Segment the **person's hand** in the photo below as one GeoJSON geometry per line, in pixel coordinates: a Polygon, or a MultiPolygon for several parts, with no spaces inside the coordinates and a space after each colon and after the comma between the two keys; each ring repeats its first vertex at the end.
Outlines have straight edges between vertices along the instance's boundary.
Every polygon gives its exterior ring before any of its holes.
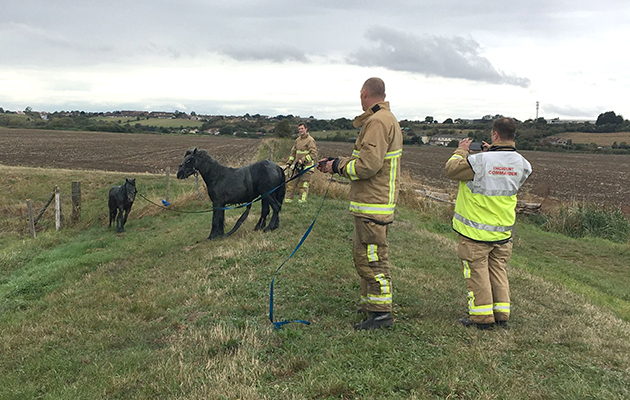
{"type": "Polygon", "coordinates": [[[483,151],[487,151],[491,146],[492,145],[484,141],[482,141],[482,143],[483,151]]]}
{"type": "Polygon", "coordinates": [[[459,143],[458,148],[465,149],[463,150],[469,151],[470,144],[472,141],[472,139],[470,138],[463,138],[459,143]]]}
{"type": "Polygon", "coordinates": [[[325,158],[318,161],[317,168],[320,171],[324,173],[333,173],[332,166],[334,160],[330,160],[327,158],[325,158]]]}

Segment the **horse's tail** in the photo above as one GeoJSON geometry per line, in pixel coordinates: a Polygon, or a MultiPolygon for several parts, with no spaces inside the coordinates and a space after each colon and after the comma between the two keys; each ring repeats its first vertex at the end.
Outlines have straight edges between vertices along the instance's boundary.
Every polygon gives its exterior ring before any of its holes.
{"type": "Polygon", "coordinates": [[[280,209],[282,205],[283,204],[286,192],[286,184],[285,186],[286,179],[284,171],[279,167],[278,167],[280,175],[280,180],[278,184],[280,185],[280,186],[276,192],[276,199],[280,205],[280,209]]]}

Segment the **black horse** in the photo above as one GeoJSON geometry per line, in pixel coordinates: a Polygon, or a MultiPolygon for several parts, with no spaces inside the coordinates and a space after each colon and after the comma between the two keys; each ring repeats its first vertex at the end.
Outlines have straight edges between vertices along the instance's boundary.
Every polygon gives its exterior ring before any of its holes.
{"type": "Polygon", "coordinates": [[[109,199],[108,203],[109,207],[109,227],[111,227],[113,221],[116,220],[117,232],[124,232],[124,226],[135,198],[137,192],[135,184],[135,178],[133,179],[126,179],[124,184],[120,186],[115,186],[110,189],[109,194],[109,199]]]}
{"type": "MultiPolygon", "coordinates": [[[[195,148],[187,151],[177,174],[177,179],[184,179],[198,171],[202,176],[206,184],[209,196],[213,204],[213,212],[212,229],[208,239],[224,236],[224,209],[226,205],[247,203],[261,196],[262,209],[260,218],[255,226],[255,230],[263,229],[265,232],[279,228],[279,215],[285,195],[285,176],[282,169],[274,163],[268,160],[261,161],[236,169],[224,166],[215,160],[204,150],[195,148]],[[273,213],[270,222],[266,227],[266,220],[271,206],[273,213]]],[[[231,231],[226,236],[233,234],[247,218],[251,205],[250,203],[231,231]]]]}

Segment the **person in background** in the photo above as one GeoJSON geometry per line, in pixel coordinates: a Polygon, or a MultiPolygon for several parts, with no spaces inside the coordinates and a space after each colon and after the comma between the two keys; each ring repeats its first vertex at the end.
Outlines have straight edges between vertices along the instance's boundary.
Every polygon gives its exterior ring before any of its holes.
{"type": "Polygon", "coordinates": [[[397,120],[390,110],[389,102],[385,101],[385,84],[380,78],[369,78],[363,85],[360,92],[361,105],[364,113],[354,119],[353,126],[362,128],[355,143],[351,157],[321,159],[318,164],[318,169],[325,173],[336,173],[350,179],[350,211],[354,218],[353,258],[355,267],[360,277],[361,310],[369,315],[367,319],[354,325],[355,330],[369,330],[393,326],[392,305],[392,281],[390,272],[387,237],[389,225],[393,222],[395,206],[398,196],[398,180],[403,144],[402,132],[397,120]]]}
{"type": "MultiPolygon", "coordinates": [[[[313,166],[314,162],[317,158],[317,148],[314,138],[309,135],[307,125],[301,122],[298,126],[299,135],[294,144],[291,150],[291,154],[286,164],[286,170],[290,171],[289,175],[289,179],[297,174],[305,168],[313,166]]],[[[293,202],[294,195],[297,194],[298,202],[304,204],[307,200],[309,185],[314,169],[310,169],[295,179],[289,181],[286,185],[286,193],[284,202],[289,203],[293,202]]]]}
{"type": "Polygon", "coordinates": [[[463,274],[467,284],[469,317],[458,320],[465,326],[475,326],[479,329],[488,329],[496,324],[507,329],[510,315],[510,293],[506,266],[511,257],[513,244],[512,233],[516,217],[517,192],[532,172],[532,166],[523,156],[516,152],[515,143],[516,124],[512,118],[499,118],[492,123],[492,145],[483,142],[483,151],[475,154],[469,154],[471,139],[467,138],[460,141],[459,146],[446,164],[446,174],[448,178],[459,181],[459,188],[452,223],[453,228],[459,235],[457,253],[463,267],[463,274]]]}

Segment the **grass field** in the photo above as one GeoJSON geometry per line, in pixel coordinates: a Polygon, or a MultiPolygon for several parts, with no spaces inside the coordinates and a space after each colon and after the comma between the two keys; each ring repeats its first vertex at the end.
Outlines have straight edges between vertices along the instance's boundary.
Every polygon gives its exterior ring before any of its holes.
{"type": "MultiPolygon", "coordinates": [[[[0,166],[0,184],[11,189],[0,192],[0,208],[7,223],[1,227],[0,242],[0,399],[433,399],[623,399],[630,397],[630,282],[628,245],[589,238],[578,240],[544,232],[521,221],[517,224],[514,256],[509,270],[513,300],[511,330],[482,331],[461,327],[456,319],[466,315],[465,286],[455,252],[455,236],[449,227],[450,209],[444,205],[424,202],[403,185],[402,200],[389,238],[394,280],[396,322],[393,328],[382,332],[354,332],[350,324],[357,321],[358,281],[351,262],[352,221],[343,198],[348,186],[334,183],[310,236],[275,278],[275,319],[297,318],[311,321],[310,326],[295,323],[275,331],[268,318],[269,286],[273,273],[292,251],[316,215],[328,182],[316,174],[308,205],[284,205],[280,229],[269,233],[252,232],[260,208],[256,204],[248,221],[230,238],[207,242],[211,218],[197,193],[194,179],[171,182],[171,208],[192,213],[165,211],[139,198],[134,205],[124,235],[107,228],[107,188],[124,180],[123,173],[59,170],[0,166]],[[82,181],[82,221],[56,232],[47,213],[35,240],[25,235],[22,199],[56,183],[66,194],[72,180],[82,181]]],[[[163,175],[143,174],[137,177],[139,192],[157,204],[166,191],[163,175]]],[[[228,210],[227,226],[233,225],[240,213],[228,210]]]]}
{"type": "Polygon", "coordinates": [[[562,138],[571,139],[573,143],[578,143],[587,144],[594,143],[600,146],[612,146],[615,141],[618,145],[623,142],[630,145],[630,132],[599,133],[571,132],[559,134],[557,136],[562,138]]]}
{"type": "Polygon", "coordinates": [[[127,124],[133,125],[138,124],[146,126],[151,126],[171,128],[177,128],[181,127],[188,128],[199,128],[204,124],[200,121],[184,119],[172,119],[150,118],[151,119],[141,118],[139,121],[135,118],[107,117],[94,117],[91,119],[109,122],[118,122],[122,124],[127,124]]]}

